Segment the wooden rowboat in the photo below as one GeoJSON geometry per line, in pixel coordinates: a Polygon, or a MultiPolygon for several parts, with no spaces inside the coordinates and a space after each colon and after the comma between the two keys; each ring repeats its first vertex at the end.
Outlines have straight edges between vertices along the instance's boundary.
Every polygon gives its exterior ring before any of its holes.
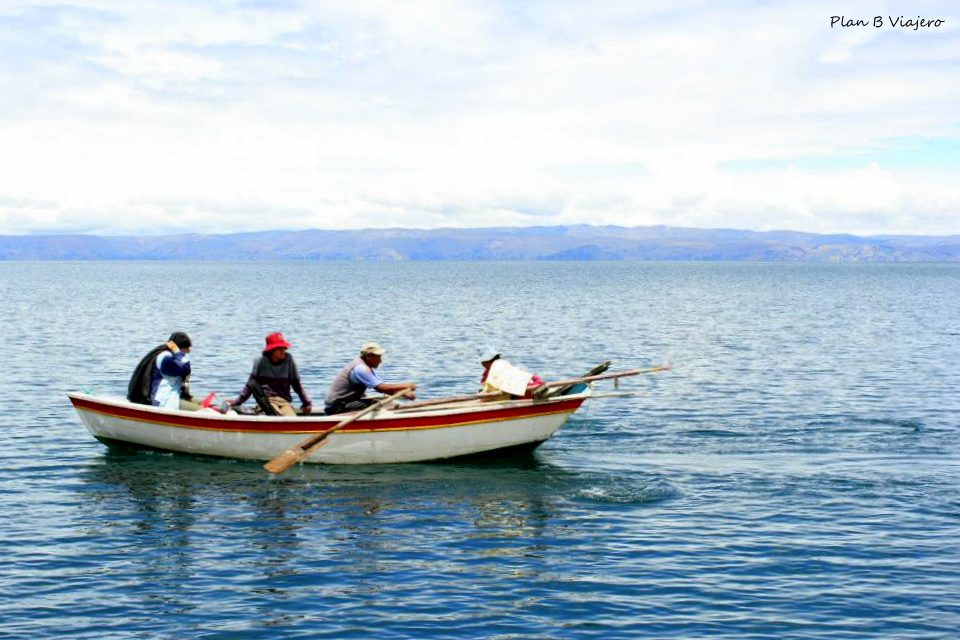
{"type": "MultiPolygon", "coordinates": [[[[335,464],[399,463],[436,460],[498,452],[532,450],[555,434],[590,395],[590,388],[581,384],[561,396],[493,402],[472,401],[397,410],[384,408],[362,417],[328,436],[329,442],[306,457],[305,462],[335,464]]],[[[69,398],[88,431],[101,442],[158,450],[240,459],[269,460],[310,436],[328,430],[350,414],[327,416],[322,414],[288,417],[216,413],[212,411],[186,412],[130,403],[125,399],[70,393],[69,398]]]]}

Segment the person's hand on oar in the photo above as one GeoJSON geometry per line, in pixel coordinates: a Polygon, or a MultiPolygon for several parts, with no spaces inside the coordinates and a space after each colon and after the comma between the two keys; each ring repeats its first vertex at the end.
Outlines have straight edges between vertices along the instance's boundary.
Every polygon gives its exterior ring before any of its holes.
{"type": "Polygon", "coordinates": [[[417,387],[416,383],[412,382],[405,382],[401,383],[382,383],[374,387],[375,390],[386,394],[402,392],[401,398],[402,397],[409,400],[415,400],[416,396],[415,391],[417,387]]]}

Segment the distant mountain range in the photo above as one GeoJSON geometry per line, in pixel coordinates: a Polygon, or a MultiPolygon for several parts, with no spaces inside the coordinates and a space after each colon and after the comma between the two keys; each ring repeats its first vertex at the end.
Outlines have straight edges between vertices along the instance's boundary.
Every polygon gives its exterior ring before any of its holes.
{"type": "Polygon", "coordinates": [[[467,260],[480,261],[565,260],[795,261],[800,262],[960,262],[960,236],[881,236],[827,235],[786,231],[759,232],[729,229],[698,229],[661,226],[627,227],[577,225],[517,228],[320,230],[274,231],[212,235],[197,234],[154,236],[33,235],[0,237],[0,260],[348,260],[403,261],[467,260]]]}

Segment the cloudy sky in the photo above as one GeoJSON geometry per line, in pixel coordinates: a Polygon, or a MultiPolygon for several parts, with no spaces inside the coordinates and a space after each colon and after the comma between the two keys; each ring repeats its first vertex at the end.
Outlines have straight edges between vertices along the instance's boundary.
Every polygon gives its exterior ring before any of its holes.
{"type": "Polygon", "coordinates": [[[106,234],[245,231],[267,229],[598,224],[791,229],[816,232],[960,234],[960,4],[943,2],[750,2],[744,1],[588,2],[238,0],[230,1],[2,1],[0,11],[0,234],[74,232],[106,234]],[[888,24],[898,16],[946,20],[939,27],[905,28],[888,24]],[[846,19],[869,21],[870,26],[830,27],[841,4],[846,19]]]}

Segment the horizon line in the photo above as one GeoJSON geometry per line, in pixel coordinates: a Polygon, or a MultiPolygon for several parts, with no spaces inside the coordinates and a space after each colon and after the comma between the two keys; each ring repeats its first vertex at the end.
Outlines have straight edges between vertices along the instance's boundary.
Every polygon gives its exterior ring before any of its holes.
{"type": "Polygon", "coordinates": [[[317,227],[285,229],[281,228],[274,228],[216,233],[193,231],[175,231],[155,234],[78,232],[62,231],[35,231],[24,233],[0,233],[0,238],[41,238],[64,237],[129,238],[152,238],[198,236],[233,236],[266,233],[303,233],[307,232],[350,233],[398,231],[435,232],[456,231],[501,231],[574,228],[613,229],[664,229],[689,231],[736,232],[760,234],[772,234],[785,233],[815,236],[846,236],[865,239],[874,238],[960,238],[960,234],[932,234],[912,233],[862,234],[843,231],[824,232],[802,231],[788,228],[760,230],[732,227],[704,227],[676,226],[661,224],[625,226],[625,225],[576,223],[572,224],[471,227],[399,227],[325,228],[317,227]]]}

